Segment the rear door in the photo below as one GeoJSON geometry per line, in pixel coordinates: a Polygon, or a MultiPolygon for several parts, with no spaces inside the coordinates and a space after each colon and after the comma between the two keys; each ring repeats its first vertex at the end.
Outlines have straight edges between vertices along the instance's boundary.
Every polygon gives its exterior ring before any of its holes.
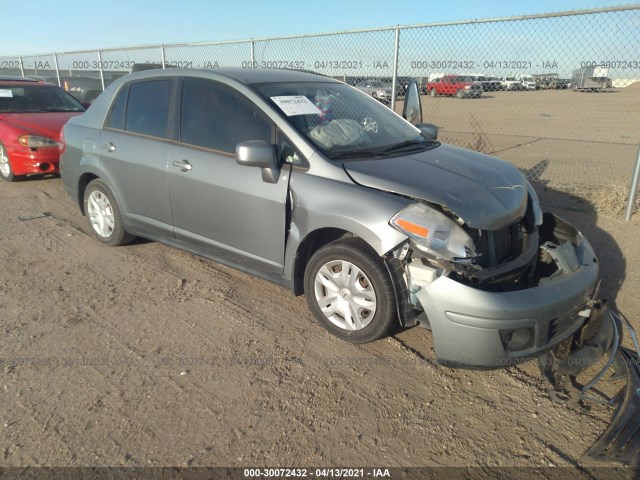
{"type": "Polygon", "coordinates": [[[263,182],[261,168],[240,166],[235,160],[235,145],[246,140],[263,140],[275,146],[275,126],[255,105],[239,92],[221,83],[206,79],[185,78],[180,89],[179,130],[179,143],[171,148],[169,159],[169,192],[176,239],[199,253],[243,270],[270,276],[281,275],[283,269],[287,194],[290,168],[283,168],[276,184],[263,182]]]}
{"type": "Polygon", "coordinates": [[[169,200],[167,193],[167,162],[171,131],[169,119],[175,79],[166,78],[134,82],[121,89],[114,102],[99,141],[101,166],[104,177],[112,189],[123,212],[128,229],[133,233],[144,234],[153,238],[172,237],[172,224],[169,200]]]}

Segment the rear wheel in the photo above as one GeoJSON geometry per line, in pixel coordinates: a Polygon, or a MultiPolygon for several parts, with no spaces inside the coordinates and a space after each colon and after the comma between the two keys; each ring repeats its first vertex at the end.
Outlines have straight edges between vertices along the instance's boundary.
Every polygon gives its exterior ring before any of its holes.
{"type": "Polygon", "coordinates": [[[436,97],[438,95],[436,89],[434,88],[432,88],[430,92],[430,94],[432,97],[436,97]]]}
{"type": "Polygon", "coordinates": [[[464,98],[464,94],[463,90],[458,90],[456,94],[457,98],[461,99],[464,98]]]}
{"type": "Polygon", "coordinates": [[[321,248],[311,257],[305,272],[305,294],[309,307],[320,324],[331,333],[342,339],[355,343],[364,343],[373,341],[386,335],[396,319],[396,301],[390,278],[382,260],[371,248],[359,239],[348,238],[333,242],[321,248]]]}
{"type": "Polygon", "coordinates": [[[107,246],[119,246],[130,242],[135,237],[125,231],[121,214],[112,194],[106,185],[100,180],[96,179],[89,183],[85,191],[84,198],[84,209],[93,233],[96,238],[107,246]]]}
{"type": "Polygon", "coordinates": [[[8,153],[4,145],[0,141],[0,176],[4,180],[8,182],[17,181],[25,177],[14,175],[9,159],[8,153]]]}

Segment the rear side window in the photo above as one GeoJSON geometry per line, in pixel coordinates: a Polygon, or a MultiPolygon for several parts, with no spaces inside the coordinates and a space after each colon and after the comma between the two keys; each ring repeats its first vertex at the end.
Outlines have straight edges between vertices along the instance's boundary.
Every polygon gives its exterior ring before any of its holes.
{"type": "Polygon", "coordinates": [[[112,106],[106,126],[113,129],[124,130],[125,118],[125,110],[128,90],[129,89],[125,87],[120,90],[112,106]]]}
{"type": "Polygon", "coordinates": [[[169,79],[167,80],[158,80],[134,83],[130,85],[127,106],[125,121],[125,130],[131,132],[162,138],[167,136],[168,117],[172,85],[174,80],[169,79]]]}
{"type": "Polygon", "coordinates": [[[213,81],[193,78],[184,80],[182,90],[180,140],[184,143],[229,153],[235,153],[235,148],[238,143],[249,140],[263,140],[272,144],[272,124],[253,103],[237,91],[213,81]]]}

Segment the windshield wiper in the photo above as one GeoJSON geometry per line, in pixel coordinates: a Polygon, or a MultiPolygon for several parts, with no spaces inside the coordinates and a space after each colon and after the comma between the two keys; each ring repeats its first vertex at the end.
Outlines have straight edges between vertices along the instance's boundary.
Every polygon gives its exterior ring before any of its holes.
{"type": "Polygon", "coordinates": [[[383,153],[387,153],[411,147],[419,147],[426,148],[433,145],[439,142],[426,140],[422,139],[423,140],[410,140],[404,141],[386,148],[381,151],[383,153]]]}
{"type": "Polygon", "coordinates": [[[381,155],[381,151],[377,150],[351,150],[349,151],[342,151],[330,154],[329,155],[333,160],[353,158],[374,157],[378,157],[381,155]]]}

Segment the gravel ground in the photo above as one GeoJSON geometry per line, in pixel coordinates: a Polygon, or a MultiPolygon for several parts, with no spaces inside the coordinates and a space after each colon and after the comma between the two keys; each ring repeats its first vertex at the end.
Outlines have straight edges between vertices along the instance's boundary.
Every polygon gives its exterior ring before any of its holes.
{"type": "MultiPolygon", "coordinates": [[[[309,466],[568,466],[578,473],[591,464],[580,457],[606,428],[611,411],[598,405],[583,414],[551,401],[533,363],[498,371],[453,370],[435,364],[430,332],[416,327],[371,344],[355,346],[332,337],[314,322],[303,299],[279,287],[166,246],[142,240],[121,248],[105,248],[90,236],[88,227],[56,177],[0,185],[0,311],[1,315],[0,356],[0,449],[3,466],[309,466]]],[[[638,237],[640,226],[596,215],[589,202],[540,186],[542,201],[585,231],[602,259],[603,294],[638,327],[640,308],[636,295],[640,288],[638,237]]]]}
{"type": "MultiPolygon", "coordinates": [[[[597,465],[580,457],[607,427],[611,411],[597,404],[588,412],[579,412],[551,401],[533,363],[496,371],[452,370],[435,364],[430,332],[416,327],[371,344],[355,346],[332,337],[314,322],[303,299],[275,285],[145,239],[121,248],[105,248],[90,236],[88,227],[56,177],[0,185],[0,449],[2,466],[349,466],[568,467],[576,476],[609,478],[612,472],[587,472],[584,468],[597,465]]],[[[485,141],[483,148],[537,174],[542,205],[582,228],[601,258],[602,295],[640,329],[640,275],[639,224],[601,215],[608,211],[592,192],[606,196],[606,185],[628,186],[635,155],[640,89],[627,89],[610,94],[581,94],[568,91],[498,92],[481,101],[423,97],[425,120],[440,124],[442,139],[466,145],[485,141]]]]}

